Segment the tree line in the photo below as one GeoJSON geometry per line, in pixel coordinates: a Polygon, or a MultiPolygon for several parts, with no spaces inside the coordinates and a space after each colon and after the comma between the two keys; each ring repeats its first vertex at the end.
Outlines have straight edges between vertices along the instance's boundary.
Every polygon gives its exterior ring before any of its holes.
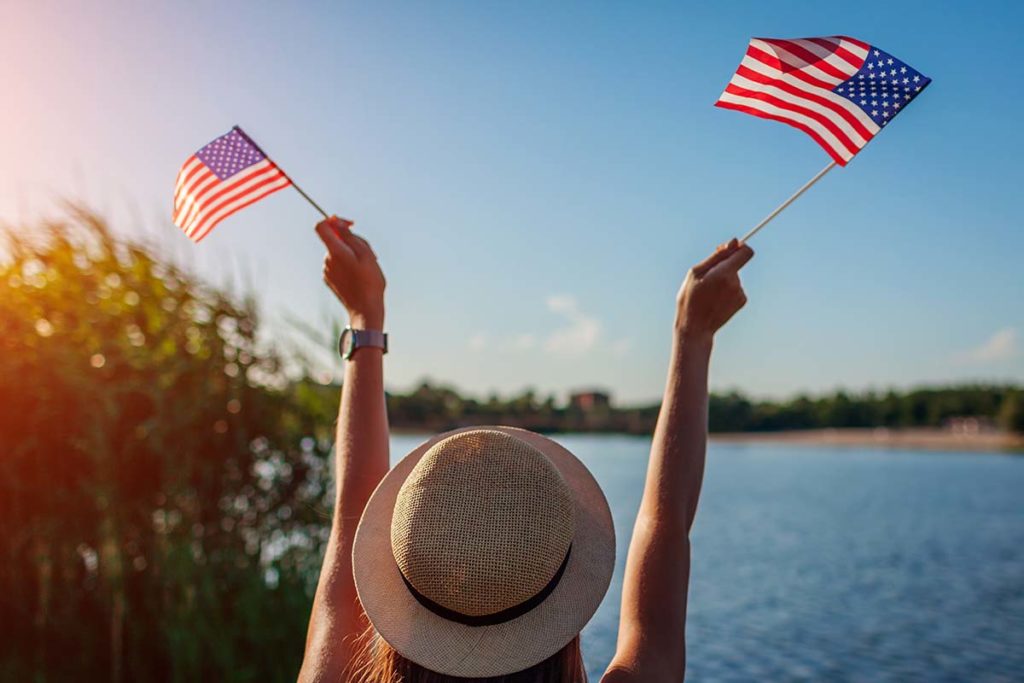
{"type": "MultiPolygon", "coordinates": [[[[943,428],[954,418],[971,417],[980,418],[995,427],[1024,433],[1024,390],[1012,385],[969,384],[898,391],[837,392],[819,396],[800,395],[786,400],[755,400],[739,392],[713,393],[709,401],[709,427],[712,432],[746,432],[842,428],[943,428]]],[[[389,416],[393,427],[406,430],[436,431],[474,424],[504,423],[549,432],[584,431],[648,434],[653,431],[659,404],[583,410],[552,395],[540,396],[530,389],[505,399],[495,394],[483,399],[463,396],[453,387],[424,381],[410,392],[388,394],[389,416]]]]}

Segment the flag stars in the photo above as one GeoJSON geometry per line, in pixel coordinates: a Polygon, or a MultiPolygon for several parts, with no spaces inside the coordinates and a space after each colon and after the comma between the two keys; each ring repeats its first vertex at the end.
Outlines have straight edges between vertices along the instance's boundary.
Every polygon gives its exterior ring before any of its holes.
{"type": "Polygon", "coordinates": [[[880,127],[884,125],[900,111],[928,82],[926,78],[898,59],[880,50],[872,48],[868,58],[857,73],[833,89],[834,94],[844,97],[857,106],[880,127]]]}

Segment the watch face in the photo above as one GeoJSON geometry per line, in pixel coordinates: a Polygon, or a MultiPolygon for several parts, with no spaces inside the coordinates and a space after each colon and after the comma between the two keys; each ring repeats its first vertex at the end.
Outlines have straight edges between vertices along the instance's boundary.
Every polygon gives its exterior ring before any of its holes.
{"type": "Polygon", "coordinates": [[[342,333],[339,342],[339,352],[343,359],[349,359],[351,356],[355,346],[355,336],[351,328],[346,327],[342,333]]]}

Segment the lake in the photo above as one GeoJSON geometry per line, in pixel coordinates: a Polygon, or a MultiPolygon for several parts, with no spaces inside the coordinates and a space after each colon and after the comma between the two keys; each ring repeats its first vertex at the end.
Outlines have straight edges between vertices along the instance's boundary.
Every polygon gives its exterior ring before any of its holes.
{"type": "MultiPolygon", "coordinates": [[[[920,452],[757,444],[712,444],[709,450],[705,484],[693,535],[693,561],[687,636],[689,681],[1024,681],[1024,457],[989,454],[920,452]]],[[[597,681],[614,652],[625,553],[642,490],[649,439],[623,436],[563,435],[555,438],[586,462],[606,492],[615,519],[618,547],[616,571],[605,601],[582,635],[590,679],[597,681]]],[[[423,437],[394,436],[391,450],[396,457],[412,449],[423,437]]]]}

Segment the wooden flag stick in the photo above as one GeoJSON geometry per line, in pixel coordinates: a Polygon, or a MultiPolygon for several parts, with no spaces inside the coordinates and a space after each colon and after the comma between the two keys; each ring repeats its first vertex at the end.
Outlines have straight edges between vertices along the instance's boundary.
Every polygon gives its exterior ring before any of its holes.
{"type": "Polygon", "coordinates": [[[835,161],[832,161],[800,188],[791,196],[761,221],[742,238],[741,243],[745,243],[768,223],[792,203],[833,168],[837,165],[835,161]]]}
{"type": "Polygon", "coordinates": [[[276,162],[269,157],[269,156],[255,141],[237,125],[233,127],[242,136],[265,157],[265,159],[275,166],[288,181],[295,190],[326,219],[330,217],[276,162]]]}

